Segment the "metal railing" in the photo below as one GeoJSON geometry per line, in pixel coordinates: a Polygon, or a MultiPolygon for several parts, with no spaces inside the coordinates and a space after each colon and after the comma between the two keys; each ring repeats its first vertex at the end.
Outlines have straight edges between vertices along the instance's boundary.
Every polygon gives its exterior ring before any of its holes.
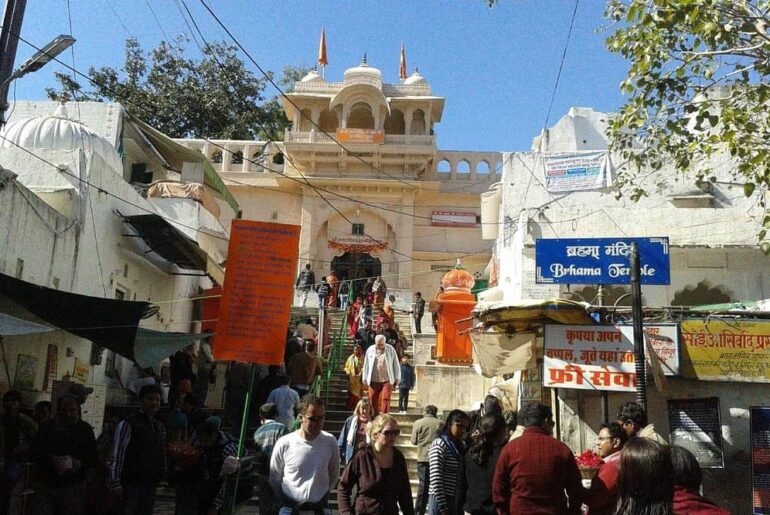
{"type": "Polygon", "coordinates": [[[330,392],[331,380],[334,374],[339,368],[344,358],[344,346],[347,339],[347,318],[346,313],[342,313],[342,323],[332,338],[332,346],[329,354],[329,358],[323,376],[323,380],[322,389],[324,402],[328,403],[330,392]]]}

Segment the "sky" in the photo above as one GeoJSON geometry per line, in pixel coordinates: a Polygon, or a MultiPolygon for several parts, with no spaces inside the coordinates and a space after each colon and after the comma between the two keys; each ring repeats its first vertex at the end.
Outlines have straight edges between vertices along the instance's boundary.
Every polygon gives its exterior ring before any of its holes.
{"type": "MultiPolygon", "coordinates": [[[[529,151],[533,137],[544,127],[575,4],[574,0],[502,0],[491,10],[484,0],[364,0],[348,1],[302,0],[209,0],[211,7],[262,68],[279,74],[285,65],[315,65],[321,29],[325,28],[329,63],[325,74],[328,81],[341,81],[345,69],[358,65],[365,51],[370,65],[380,69],[385,83],[397,83],[401,42],[405,47],[409,73],[417,67],[430,84],[434,95],[447,98],[442,120],[435,128],[440,150],[485,151],[529,151]]],[[[57,35],[71,33],[77,40],[74,49],[75,68],[85,73],[92,66],[122,67],[125,38],[136,37],[147,51],[165,39],[189,32],[178,7],[184,1],[209,41],[228,39],[199,0],[28,0],[21,36],[40,47],[57,35]]],[[[548,124],[552,125],[573,106],[590,107],[600,111],[614,111],[624,102],[618,88],[627,70],[626,62],[606,50],[602,0],[581,0],[578,9],[548,124]]],[[[53,72],[67,70],[55,62],[15,82],[17,99],[44,99],[46,87],[55,86],[53,72]]],[[[16,66],[35,51],[20,41],[16,66]]],[[[192,40],[188,47],[188,56],[200,54],[192,40]]],[[[71,65],[73,57],[69,51],[60,57],[71,65]]],[[[265,96],[272,97],[278,93],[269,85],[265,96]]],[[[258,74],[256,67],[247,62],[248,68],[258,74]]]]}

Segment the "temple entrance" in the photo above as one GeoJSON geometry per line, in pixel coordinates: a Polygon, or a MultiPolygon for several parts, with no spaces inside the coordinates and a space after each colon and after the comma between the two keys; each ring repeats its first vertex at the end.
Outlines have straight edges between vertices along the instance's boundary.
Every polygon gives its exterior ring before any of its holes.
{"type": "Polygon", "coordinates": [[[382,266],[379,258],[374,257],[367,253],[359,253],[347,252],[341,256],[337,256],[332,259],[331,269],[335,271],[340,278],[357,281],[353,285],[357,292],[362,288],[367,278],[381,275],[382,266]]]}

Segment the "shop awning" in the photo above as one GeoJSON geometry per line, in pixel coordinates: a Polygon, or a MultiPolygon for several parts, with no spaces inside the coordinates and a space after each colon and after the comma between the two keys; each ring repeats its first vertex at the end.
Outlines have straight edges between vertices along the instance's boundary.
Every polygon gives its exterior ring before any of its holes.
{"type": "Polygon", "coordinates": [[[511,333],[530,331],[535,327],[544,323],[556,323],[577,325],[584,324],[595,324],[596,322],[586,310],[589,304],[562,299],[536,300],[523,300],[513,303],[498,302],[484,303],[479,303],[473,311],[474,318],[481,320],[485,328],[494,327],[501,331],[511,333]]]}
{"type": "Polygon", "coordinates": [[[0,312],[0,336],[12,336],[47,332],[55,330],[55,328],[50,327],[30,321],[19,318],[0,312]]]}
{"type": "Polygon", "coordinates": [[[150,249],[166,260],[175,264],[184,270],[194,270],[207,271],[207,255],[197,244],[182,233],[161,216],[152,214],[129,216],[121,215],[125,222],[129,224],[146,243],[150,249]]]}
{"type": "Polygon", "coordinates": [[[139,321],[156,313],[158,308],[150,303],[120,300],[76,294],[40,286],[0,273],[0,295],[6,298],[52,326],[81,337],[134,361],[134,347],[139,321]]]}
{"type": "Polygon", "coordinates": [[[180,350],[193,344],[197,341],[209,338],[214,333],[189,333],[167,332],[155,331],[139,327],[137,331],[135,343],[133,351],[134,357],[134,361],[142,368],[151,367],[180,350]]]}

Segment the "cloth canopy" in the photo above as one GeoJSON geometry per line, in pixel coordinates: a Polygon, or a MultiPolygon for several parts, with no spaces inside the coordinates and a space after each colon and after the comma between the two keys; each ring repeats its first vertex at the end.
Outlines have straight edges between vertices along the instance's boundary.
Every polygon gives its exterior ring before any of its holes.
{"type": "Polygon", "coordinates": [[[485,328],[494,327],[501,331],[508,333],[530,331],[546,323],[552,322],[575,325],[591,325],[597,322],[587,313],[586,309],[589,305],[584,303],[561,299],[551,299],[549,300],[522,300],[515,303],[494,302],[490,303],[478,303],[473,312],[474,317],[482,322],[485,328]]]}
{"type": "Polygon", "coordinates": [[[0,295],[4,296],[51,325],[81,337],[117,353],[131,360],[135,360],[134,347],[139,321],[156,313],[159,307],[146,302],[128,301],[76,294],[40,286],[0,273],[0,295]]]}
{"type": "Polygon", "coordinates": [[[485,331],[475,328],[469,332],[473,345],[473,355],[477,370],[482,376],[489,378],[506,375],[516,371],[527,369],[531,362],[534,352],[535,333],[526,333],[511,335],[495,331],[485,331]]]}
{"type": "Polygon", "coordinates": [[[0,312],[0,336],[12,336],[39,333],[53,331],[54,328],[19,318],[0,312]]]}
{"type": "Polygon", "coordinates": [[[142,368],[152,367],[164,359],[192,344],[197,341],[211,337],[213,333],[188,333],[166,332],[155,331],[139,327],[137,330],[135,344],[133,349],[134,357],[134,361],[142,368]]]}

